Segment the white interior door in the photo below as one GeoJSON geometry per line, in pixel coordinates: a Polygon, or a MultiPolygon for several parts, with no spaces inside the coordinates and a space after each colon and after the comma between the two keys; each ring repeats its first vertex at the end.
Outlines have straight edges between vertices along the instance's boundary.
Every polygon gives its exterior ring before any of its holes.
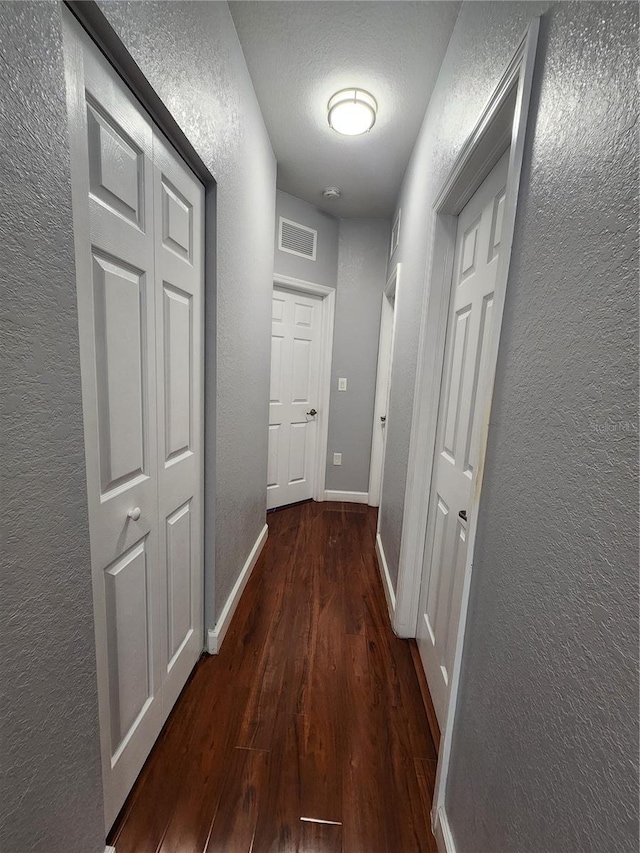
{"type": "Polygon", "coordinates": [[[322,323],[322,302],[321,298],[274,287],[272,306],[272,338],[269,425],[267,505],[269,509],[312,498],[315,490],[314,470],[317,436],[317,409],[319,397],[319,379],[322,323]]]}
{"type": "Polygon", "coordinates": [[[418,646],[440,726],[444,728],[450,681],[460,616],[460,605],[466,557],[466,538],[479,450],[479,428],[486,405],[486,357],[491,328],[493,299],[500,245],[509,151],[507,151],[459,215],[455,251],[451,301],[440,403],[417,631],[418,646]]]}
{"type": "Polygon", "coordinates": [[[76,23],[66,19],[65,30],[81,366],[106,826],[114,821],[202,647],[202,402],[203,188],[164,141],[131,93],[76,23]]]}
{"type": "Polygon", "coordinates": [[[385,455],[392,368],[397,286],[399,276],[400,264],[397,264],[393,273],[386,285],[382,298],[375,399],[368,502],[370,506],[379,506],[381,498],[385,455]]]}

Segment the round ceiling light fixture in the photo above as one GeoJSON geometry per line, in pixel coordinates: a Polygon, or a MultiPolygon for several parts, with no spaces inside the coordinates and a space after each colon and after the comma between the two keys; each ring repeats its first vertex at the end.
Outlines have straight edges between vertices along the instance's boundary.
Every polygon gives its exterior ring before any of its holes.
{"type": "Polygon", "coordinates": [[[356,88],[343,89],[332,96],[328,103],[328,123],[334,130],[343,135],[354,136],[368,132],[375,124],[378,106],[374,97],[366,91],[356,88]]]}

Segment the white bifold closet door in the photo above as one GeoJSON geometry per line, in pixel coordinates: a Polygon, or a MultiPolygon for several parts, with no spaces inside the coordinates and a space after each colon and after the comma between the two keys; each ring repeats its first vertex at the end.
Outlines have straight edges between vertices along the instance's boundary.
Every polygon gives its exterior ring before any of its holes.
{"type": "Polygon", "coordinates": [[[203,187],[156,128],[116,73],[74,20],[65,19],[65,34],[83,401],[106,826],[111,826],[203,648],[202,447],[203,187]]]}

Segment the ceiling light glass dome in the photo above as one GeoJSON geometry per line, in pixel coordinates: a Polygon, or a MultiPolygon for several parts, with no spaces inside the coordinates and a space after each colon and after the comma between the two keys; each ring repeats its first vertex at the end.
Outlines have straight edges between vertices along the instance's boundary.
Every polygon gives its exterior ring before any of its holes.
{"type": "Polygon", "coordinates": [[[328,121],[330,126],[339,133],[350,136],[360,135],[369,131],[375,123],[378,105],[374,97],[369,93],[363,90],[355,88],[341,90],[333,95],[328,104],[328,121]]]}

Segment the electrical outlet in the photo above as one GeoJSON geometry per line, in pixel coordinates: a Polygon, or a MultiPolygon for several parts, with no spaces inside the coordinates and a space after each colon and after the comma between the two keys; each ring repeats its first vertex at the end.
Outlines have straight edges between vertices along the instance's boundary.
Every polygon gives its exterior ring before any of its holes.
{"type": "Polygon", "coordinates": [[[338,391],[346,391],[347,389],[347,378],[339,378],[338,381],[338,391]]]}
{"type": "Polygon", "coordinates": [[[338,466],[342,465],[342,453],[334,453],[333,456],[333,464],[334,466],[338,466]]]}

